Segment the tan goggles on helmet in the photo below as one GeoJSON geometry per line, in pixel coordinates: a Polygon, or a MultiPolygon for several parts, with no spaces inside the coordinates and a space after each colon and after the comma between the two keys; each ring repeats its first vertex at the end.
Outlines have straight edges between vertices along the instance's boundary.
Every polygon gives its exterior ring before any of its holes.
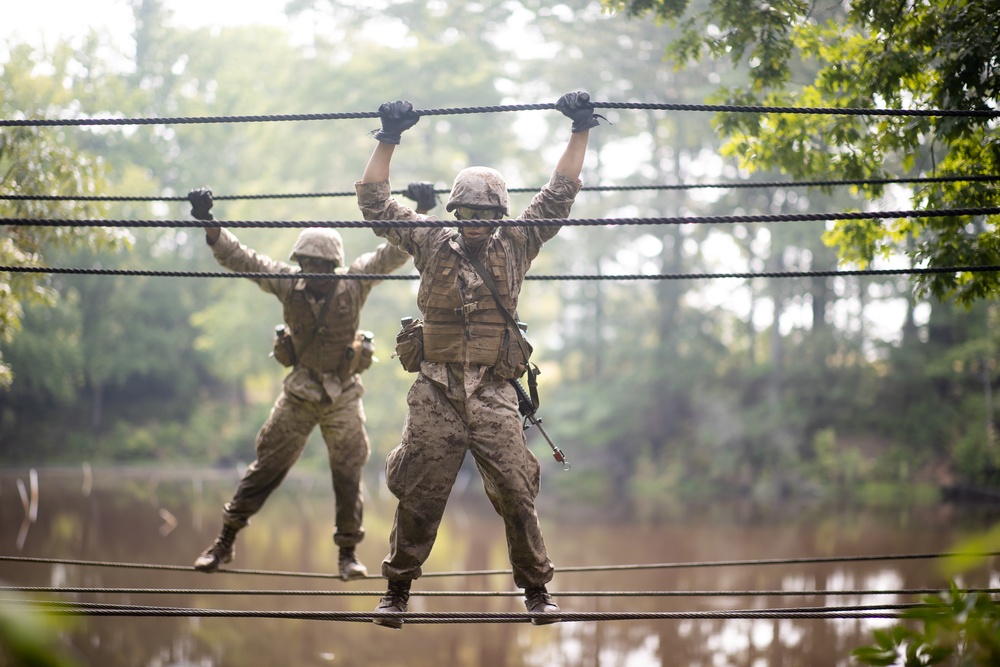
{"type": "Polygon", "coordinates": [[[459,206],[454,209],[454,214],[458,220],[496,220],[502,218],[502,212],[492,209],[477,209],[459,206]]]}

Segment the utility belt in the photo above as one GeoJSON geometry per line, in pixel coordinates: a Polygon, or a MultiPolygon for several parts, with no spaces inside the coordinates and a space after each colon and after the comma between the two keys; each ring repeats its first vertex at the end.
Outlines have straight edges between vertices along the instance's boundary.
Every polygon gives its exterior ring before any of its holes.
{"type": "MultiPolygon", "coordinates": [[[[379,360],[374,355],[375,347],[374,334],[370,331],[358,330],[353,340],[346,346],[336,369],[336,373],[341,380],[346,380],[356,373],[362,373],[379,360]]],[[[271,356],[284,366],[289,367],[295,366],[298,361],[312,342],[312,338],[308,339],[297,355],[291,335],[285,324],[276,326],[271,356]]]]}
{"type": "MultiPolygon", "coordinates": [[[[405,370],[418,373],[422,361],[449,363],[473,363],[490,366],[495,377],[499,379],[512,379],[521,377],[527,369],[528,359],[508,325],[479,323],[468,324],[455,322],[437,323],[406,317],[401,320],[401,329],[397,336],[394,357],[398,357],[405,370]],[[472,332],[467,337],[470,328],[472,332]]],[[[529,357],[532,351],[531,345],[525,340],[525,349],[529,357]]]]}

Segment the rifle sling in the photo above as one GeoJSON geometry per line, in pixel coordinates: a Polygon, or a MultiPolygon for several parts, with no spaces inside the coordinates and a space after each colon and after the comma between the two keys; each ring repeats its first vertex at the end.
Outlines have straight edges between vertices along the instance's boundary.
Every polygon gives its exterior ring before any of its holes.
{"type": "MultiPolygon", "coordinates": [[[[537,373],[532,369],[532,365],[529,361],[529,355],[526,342],[516,320],[506,308],[502,302],[492,276],[473,252],[469,250],[464,241],[464,237],[459,233],[457,242],[460,247],[492,295],[498,307],[512,327],[518,345],[525,359],[525,364],[528,377],[529,392],[532,405],[536,411],[539,406],[539,400],[537,386],[537,373]]],[[[517,380],[511,380],[512,384],[517,380]]]]}

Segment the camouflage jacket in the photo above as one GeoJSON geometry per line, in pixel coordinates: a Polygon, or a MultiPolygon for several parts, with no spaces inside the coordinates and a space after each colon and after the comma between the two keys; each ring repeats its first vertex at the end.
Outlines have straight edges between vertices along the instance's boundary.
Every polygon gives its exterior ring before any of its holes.
{"type": "MultiPolygon", "coordinates": [[[[353,339],[360,325],[361,311],[372,288],[381,281],[375,280],[336,280],[336,288],[326,299],[332,299],[317,328],[317,319],[322,309],[322,300],[316,298],[307,290],[304,279],[255,277],[251,279],[264,291],[275,295],[283,305],[285,324],[290,331],[297,350],[301,348],[305,340],[315,336],[284,382],[284,390],[303,399],[318,402],[326,396],[335,398],[346,388],[360,379],[356,375],[342,381],[336,374],[347,346],[353,339]]],[[[235,272],[293,274],[301,272],[299,267],[261,255],[244,245],[228,229],[222,229],[218,241],[210,246],[217,261],[224,267],[235,272]]],[[[346,268],[336,269],[339,274],[388,274],[401,267],[408,259],[407,255],[388,244],[382,244],[375,251],[363,254],[346,268]]]]}
{"type": "MultiPolygon", "coordinates": [[[[415,266],[422,275],[417,297],[417,305],[422,314],[426,315],[434,290],[442,287],[435,273],[442,265],[443,254],[456,253],[463,259],[457,263],[458,283],[464,285],[470,294],[481,292],[482,280],[462,253],[455,239],[456,235],[452,228],[405,227],[399,228],[374,229],[375,234],[413,256],[415,266]]],[[[499,226],[480,252],[482,256],[503,256],[506,269],[498,287],[507,299],[512,313],[516,310],[524,277],[542,245],[558,233],[560,225],[523,227],[499,226]]],[[[554,172],[550,179],[517,219],[567,218],[577,194],[582,186],[580,181],[554,172]]],[[[389,181],[375,183],[356,183],[359,205],[365,220],[437,220],[432,216],[420,215],[391,196],[389,181]]],[[[443,375],[443,369],[421,368],[424,373],[434,376],[443,375]]],[[[434,367],[434,361],[424,363],[434,367]]]]}

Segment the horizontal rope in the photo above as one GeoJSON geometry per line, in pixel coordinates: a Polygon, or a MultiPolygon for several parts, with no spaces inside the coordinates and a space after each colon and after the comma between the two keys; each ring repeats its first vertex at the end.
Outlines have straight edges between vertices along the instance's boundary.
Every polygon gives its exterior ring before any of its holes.
{"type": "MultiPolygon", "coordinates": [[[[821,613],[860,612],[925,608],[935,608],[942,605],[926,602],[910,602],[906,603],[893,603],[846,605],[834,605],[768,608],[745,610],[736,610],[740,613],[757,611],[772,613],[821,613]]],[[[123,604],[96,602],[86,602],[55,600],[16,600],[18,604],[41,606],[55,608],[152,610],[167,610],[224,611],[212,608],[184,608],[149,605],[123,604]]],[[[438,614],[454,615],[463,614],[477,614],[481,612],[431,612],[422,610],[411,612],[401,612],[407,615],[438,614]]],[[[519,612],[485,612],[486,615],[515,615],[520,618],[530,618],[540,613],[519,612]]],[[[592,613],[590,612],[569,612],[573,613],[592,613]]],[[[377,616],[383,612],[375,612],[377,616]]],[[[615,614],[621,612],[609,612],[615,614]]]]}
{"type": "Polygon", "coordinates": [[[922,603],[891,605],[867,605],[852,607],[821,607],[673,612],[581,612],[561,611],[555,614],[528,612],[437,612],[419,611],[397,612],[315,611],[243,610],[76,603],[43,602],[17,600],[8,604],[30,607],[44,607],[49,614],[67,616],[112,616],[287,619],[368,622],[378,618],[396,618],[408,623],[518,622],[526,623],[535,618],[551,618],[555,615],[563,622],[598,621],[707,619],[770,619],[877,618],[898,618],[900,610],[925,607],[922,603]]]}
{"type": "MultiPolygon", "coordinates": [[[[968,175],[962,176],[829,180],[785,181],[746,181],[702,183],[599,186],[583,186],[580,191],[601,192],[624,191],[667,191],[697,189],[747,189],[777,187],[825,187],[869,185],[947,183],[958,182],[1000,182],[1000,175],[968,175]]],[[[188,196],[116,196],[48,195],[21,195],[0,193],[0,200],[25,201],[177,202],[188,202],[188,196]]],[[[355,190],[346,191],[262,194],[248,195],[223,195],[213,194],[213,201],[350,197],[356,196],[355,190]]],[[[537,193],[540,188],[516,187],[507,189],[509,193],[537,193]]],[[[434,188],[435,194],[449,194],[451,189],[434,188]]],[[[392,195],[405,195],[405,190],[393,190],[392,195]]]]}
{"type": "MultiPolygon", "coordinates": [[[[757,566],[765,565],[805,564],[899,560],[937,559],[962,556],[969,557],[990,557],[1000,555],[1000,551],[979,553],[930,553],[841,557],[834,556],[785,559],[762,559],[669,563],[639,564],[628,565],[560,567],[556,568],[557,573],[580,572],[593,572],[685,569],[707,567],[757,566]]],[[[483,570],[464,572],[440,572],[424,573],[422,577],[438,577],[509,574],[512,570],[483,570]]]]}
{"type": "MultiPolygon", "coordinates": [[[[954,109],[896,109],[746,105],[664,103],[604,102],[593,101],[593,106],[598,109],[682,111],[772,114],[796,114],[898,117],[949,117],[992,118],[1000,116],[1000,111],[991,109],[962,110],[954,109]]],[[[211,116],[189,117],[155,117],[141,118],[107,117],[46,119],[0,119],[0,127],[49,126],[107,126],[270,122],[370,119],[380,118],[377,111],[364,112],[211,116]]],[[[418,116],[460,115],[557,109],[554,103],[501,105],[428,109],[415,109],[418,116]]]]}
{"type": "MultiPolygon", "coordinates": [[[[770,272],[647,274],[612,274],[562,275],[548,274],[526,275],[524,280],[547,281],[615,281],[783,278],[911,275],[961,273],[983,273],[1000,271],[1000,265],[983,265],[979,266],[961,266],[885,269],[858,269],[770,272]]],[[[56,267],[0,266],[0,272],[122,276],[141,276],[179,278],[228,278],[275,279],[375,280],[406,281],[419,280],[420,276],[413,274],[358,274],[226,272],[171,271],[56,267]]]]}
{"type": "MultiPolygon", "coordinates": [[[[0,592],[16,592],[62,594],[109,594],[257,596],[380,597],[385,591],[377,590],[229,589],[173,588],[30,586],[0,586],[0,592]]],[[[884,595],[905,596],[928,595],[948,593],[946,588],[912,588],[908,589],[810,590],[692,590],[646,591],[565,591],[549,590],[550,594],[557,597],[839,597],[884,595]]],[[[427,591],[411,590],[410,597],[523,597],[523,591],[427,591]]],[[[962,588],[963,592],[971,593],[1000,594],[1000,588],[962,588]]]]}
{"type": "MultiPolygon", "coordinates": [[[[685,569],[708,567],[716,567],[853,562],[936,559],[959,557],[982,558],[1000,556],[1000,551],[982,552],[945,552],[901,554],[764,559],[620,565],[556,567],[556,573],[579,572],[594,572],[685,569]]],[[[41,564],[53,564],[140,569],[195,572],[193,566],[149,564],[15,556],[0,556],[0,562],[17,562],[41,564]]],[[[312,573],[265,570],[220,568],[217,572],[235,574],[311,578],[339,579],[339,575],[332,573],[312,573]]],[[[424,578],[464,576],[510,575],[511,569],[439,572],[426,572],[420,575],[424,578]]],[[[383,579],[378,575],[368,574],[365,579],[383,579]]]]}
{"type": "MultiPolygon", "coordinates": [[[[792,222],[846,220],[866,220],[898,218],[979,216],[1000,214],[1000,207],[969,207],[965,208],[858,212],[850,211],[819,213],[764,214],[754,215],[599,218],[557,218],[511,219],[492,221],[490,226],[503,227],[605,226],[635,226],[710,224],[735,224],[759,222],[792,222]]],[[[227,221],[175,220],[86,219],[0,218],[0,224],[16,226],[67,227],[203,228],[311,228],[318,227],[335,228],[376,229],[466,227],[482,226],[483,220],[447,220],[432,218],[417,220],[231,220],[227,221]]]]}

